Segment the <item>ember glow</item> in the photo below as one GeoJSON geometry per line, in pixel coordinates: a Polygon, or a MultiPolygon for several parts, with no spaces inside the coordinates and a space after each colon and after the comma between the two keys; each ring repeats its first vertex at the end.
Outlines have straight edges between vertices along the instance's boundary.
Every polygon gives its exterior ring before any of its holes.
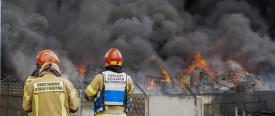
{"type": "Polygon", "coordinates": [[[192,73],[194,71],[196,67],[203,69],[209,73],[211,75],[213,74],[212,70],[209,68],[208,63],[206,59],[202,58],[201,54],[198,52],[196,52],[193,59],[192,58],[191,64],[188,65],[186,70],[188,73],[192,73]]]}
{"type": "Polygon", "coordinates": [[[167,71],[162,67],[160,67],[161,73],[164,79],[163,81],[165,82],[169,82],[170,81],[170,77],[167,71]]]}
{"type": "Polygon", "coordinates": [[[80,77],[84,77],[86,74],[87,69],[85,65],[81,63],[80,65],[79,63],[78,67],[77,65],[80,77]]]}
{"type": "Polygon", "coordinates": [[[164,84],[170,82],[171,82],[171,80],[169,74],[167,70],[165,70],[165,68],[161,66],[159,66],[160,71],[161,75],[159,76],[148,76],[147,79],[148,79],[147,82],[147,90],[152,90],[156,89],[160,87],[164,84]]]}

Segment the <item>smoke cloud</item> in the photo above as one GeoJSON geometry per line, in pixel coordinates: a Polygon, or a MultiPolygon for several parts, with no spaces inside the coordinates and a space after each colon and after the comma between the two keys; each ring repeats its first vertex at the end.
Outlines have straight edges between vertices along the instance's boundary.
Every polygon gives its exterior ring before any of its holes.
{"type": "MultiPolygon", "coordinates": [[[[275,44],[272,40],[274,37],[274,16],[268,14],[275,9],[267,10],[248,0],[196,0],[192,2],[191,0],[126,0],[51,0],[47,1],[33,0],[2,0],[2,42],[1,44],[4,69],[7,68],[15,69],[16,73],[23,78],[30,73],[34,68],[36,54],[43,49],[52,49],[58,53],[62,58],[62,63],[67,74],[74,70],[74,66],[80,63],[92,66],[102,66],[104,53],[111,47],[116,47],[120,49],[124,57],[124,64],[127,68],[146,71],[158,68],[158,65],[162,65],[172,72],[184,68],[193,57],[195,52],[200,52],[202,56],[209,60],[211,67],[221,67],[231,61],[238,62],[244,69],[254,73],[259,74],[275,72],[275,44]]],[[[272,8],[266,2],[267,8],[272,8]]],[[[216,68],[218,73],[222,69],[216,68]]]]}

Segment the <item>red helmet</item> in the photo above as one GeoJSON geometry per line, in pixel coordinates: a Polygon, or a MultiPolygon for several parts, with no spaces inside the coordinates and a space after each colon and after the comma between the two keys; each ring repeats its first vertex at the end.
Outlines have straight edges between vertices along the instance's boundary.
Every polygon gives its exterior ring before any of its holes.
{"type": "Polygon", "coordinates": [[[60,61],[59,58],[55,52],[51,50],[43,50],[39,52],[36,58],[37,63],[42,66],[44,63],[48,62],[52,62],[58,65],[59,63],[60,65],[60,61]]]}
{"type": "Polygon", "coordinates": [[[123,60],[122,56],[120,52],[117,48],[112,48],[110,49],[109,49],[105,55],[104,62],[105,62],[105,66],[109,66],[113,65],[118,66],[122,66],[122,62],[123,60]]]}

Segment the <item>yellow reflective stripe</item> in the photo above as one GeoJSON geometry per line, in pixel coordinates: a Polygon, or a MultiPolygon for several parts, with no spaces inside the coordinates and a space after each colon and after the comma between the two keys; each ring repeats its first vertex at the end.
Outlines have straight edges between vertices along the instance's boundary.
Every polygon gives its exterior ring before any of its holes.
{"type": "Polygon", "coordinates": [[[29,96],[27,90],[24,90],[24,96],[27,101],[31,98],[29,96]]]}
{"type": "Polygon", "coordinates": [[[110,62],[112,65],[116,65],[117,63],[117,61],[112,61],[110,62]]]}
{"type": "Polygon", "coordinates": [[[118,115],[112,114],[97,114],[94,116],[126,116],[126,114],[119,114],[121,115],[117,114],[118,115]]]}
{"type": "Polygon", "coordinates": [[[62,116],[66,116],[67,114],[64,104],[65,100],[65,96],[64,93],[61,93],[60,99],[61,103],[62,111],[62,116]]]}
{"type": "Polygon", "coordinates": [[[90,96],[91,94],[94,95],[97,93],[93,88],[89,85],[87,88],[88,91],[87,91],[90,96]]]}
{"type": "Polygon", "coordinates": [[[70,95],[72,97],[76,95],[76,90],[74,88],[70,95]]]}
{"type": "Polygon", "coordinates": [[[115,65],[121,65],[122,63],[123,62],[115,61],[111,61],[110,64],[115,65]]]}
{"type": "Polygon", "coordinates": [[[29,101],[30,99],[31,98],[27,95],[24,95],[26,101],[29,101]]]}
{"type": "Polygon", "coordinates": [[[105,109],[106,110],[110,109],[109,108],[106,104],[105,109]]]}
{"type": "Polygon", "coordinates": [[[38,116],[39,103],[38,96],[39,95],[34,95],[35,103],[35,116],[38,116]]]}
{"type": "Polygon", "coordinates": [[[35,79],[28,79],[25,81],[24,90],[24,95],[27,100],[29,100],[28,89],[29,88],[27,88],[29,83],[35,79]]]}

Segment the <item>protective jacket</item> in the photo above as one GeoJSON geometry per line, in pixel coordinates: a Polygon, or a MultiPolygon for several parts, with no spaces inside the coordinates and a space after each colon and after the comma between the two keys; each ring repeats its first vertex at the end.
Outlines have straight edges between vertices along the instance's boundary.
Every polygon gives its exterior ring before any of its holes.
{"type": "MultiPolygon", "coordinates": [[[[38,72],[39,74],[40,67],[38,63],[36,68],[30,76],[28,76],[24,83],[24,91],[23,96],[28,97],[29,97],[28,93],[27,90],[28,92],[28,87],[29,83],[30,83],[38,77],[39,76],[38,72]]],[[[33,116],[31,111],[30,113],[29,111],[28,116],[33,116]]]]}
{"type": "MultiPolygon", "coordinates": [[[[28,86],[33,80],[37,78],[38,77],[36,77],[32,75],[28,76],[24,83],[24,91],[23,95],[25,98],[29,97],[28,92],[28,86]]],[[[32,112],[30,112],[29,111],[28,116],[33,116],[32,112]]]]}
{"type": "Polygon", "coordinates": [[[28,76],[24,83],[24,96],[29,96],[28,93],[28,86],[32,81],[36,79],[37,78],[31,75],[29,76],[28,76]]]}
{"type": "Polygon", "coordinates": [[[34,80],[28,85],[28,96],[24,96],[23,99],[23,104],[22,104],[24,111],[29,112],[33,112],[33,116],[69,116],[69,112],[76,112],[79,107],[79,99],[77,96],[77,92],[72,83],[66,79],[55,76],[53,73],[44,71],[41,75],[43,75],[41,77],[34,80]]]}
{"type": "Polygon", "coordinates": [[[94,78],[92,82],[88,85],[85,91],[85,95],[89,98],[90,101],[96,97],[99,90],[102,94],[103,101],[104,107],[104,111],[97,113],[96,116],[126,116],[125,112],[125,96],[130,97],[134,89],[134,84],[132,80],[130,75],[128,75],[125,73],[107,69],[101,73],[97,74],[94,78]]]}
{"type": "Polygon", "coordinates": [[[38,63],[36,68],[30,76],[28,76],[24,83],[24,96],[28,96],[28,91],[27,93],[29,83],[30,83],[40,75],[38,74],[40,69],[40,65],[39,67],[38,63]]]}

